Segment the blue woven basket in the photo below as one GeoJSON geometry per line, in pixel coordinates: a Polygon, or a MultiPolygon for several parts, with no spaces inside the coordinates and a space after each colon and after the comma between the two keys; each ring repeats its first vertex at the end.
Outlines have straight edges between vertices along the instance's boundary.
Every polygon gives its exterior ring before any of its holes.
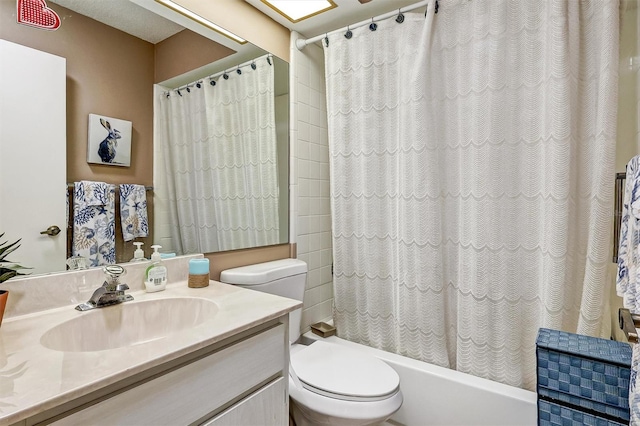
{"type": "Polygon", "coordinates": [[[556,404],[539,399],[538,404],[539,420],[538,424],[541,426],[582,426],[586,425],[591,426],[627,426],[629,422],[618,422],[606,419],[556,404]]]}
{"type": "Polygon", "coordinates": [[[537,352],[538,394],[561,405],[588,410],[593,413],[599,413],[628,422],[629,418],[629,386],[631,355],[631,349],[629,344],[547,329],[540,329],[537,341],[537,352]]]}

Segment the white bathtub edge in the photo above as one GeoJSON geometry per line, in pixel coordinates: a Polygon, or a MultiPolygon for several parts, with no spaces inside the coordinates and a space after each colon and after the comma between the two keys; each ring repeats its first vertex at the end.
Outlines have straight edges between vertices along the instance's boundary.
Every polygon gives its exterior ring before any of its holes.
{"type": "MultiPolygon", "coordinates": [[[[399,373],[405,402],[400,411],[391,419],[403,424],[440,425],[523,425],[532,426],[537,424],[537,393],[430,364],[341,339],[334,335],[324,340],[365,352],[386,362],[399,373]],[[461,411],[462,405],[469,409],[461,411]]],[[[322,338],[308,331],[304,336],[309,339],[318,340],[322,338]]]]}

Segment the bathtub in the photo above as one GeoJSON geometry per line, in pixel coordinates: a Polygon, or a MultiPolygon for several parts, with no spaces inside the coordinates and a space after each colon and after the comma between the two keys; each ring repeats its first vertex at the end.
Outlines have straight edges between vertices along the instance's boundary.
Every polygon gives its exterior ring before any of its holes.
{"type": "MultiPolygon", "coordinates": [[[[324,340],[359,350],[380,358],[396,370],[400,377],[400,384],[404,399],[402,407],[390,418],[391,422],[410,426],[481,425],[494,426],[537,425],[537,398],[536,393],[470,375],[361,345],[332,336],[324,340]]],[[[322,339],[309,331],[303,337],[316,340],[322,339]]]]}

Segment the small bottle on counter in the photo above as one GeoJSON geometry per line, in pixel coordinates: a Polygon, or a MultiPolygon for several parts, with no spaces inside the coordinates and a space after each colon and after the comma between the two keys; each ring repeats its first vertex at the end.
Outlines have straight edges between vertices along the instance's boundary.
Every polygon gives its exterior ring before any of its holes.
{"type": "Polygon", "coordinates": [[[145,287],[147,292],[155,292],[165,290],[167,282],[167,268],[162,263],[161,255],[158,250],[162,247],[158,245],[152,245],[151,247],[154,251],[151,256],[152,264],[147,269],[145,273],[145,287]]]}

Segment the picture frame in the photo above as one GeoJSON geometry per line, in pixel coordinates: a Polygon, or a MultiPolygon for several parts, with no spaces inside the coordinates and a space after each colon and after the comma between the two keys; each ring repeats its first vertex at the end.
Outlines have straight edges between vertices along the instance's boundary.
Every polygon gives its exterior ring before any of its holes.
{"type": "Polygon", "coordinates": [[[131,146],[132,122],[102,115],[94,114],[89,114],[87,156],[87,163],[123,167],[130,167],[131,161],[131,146]]]}

